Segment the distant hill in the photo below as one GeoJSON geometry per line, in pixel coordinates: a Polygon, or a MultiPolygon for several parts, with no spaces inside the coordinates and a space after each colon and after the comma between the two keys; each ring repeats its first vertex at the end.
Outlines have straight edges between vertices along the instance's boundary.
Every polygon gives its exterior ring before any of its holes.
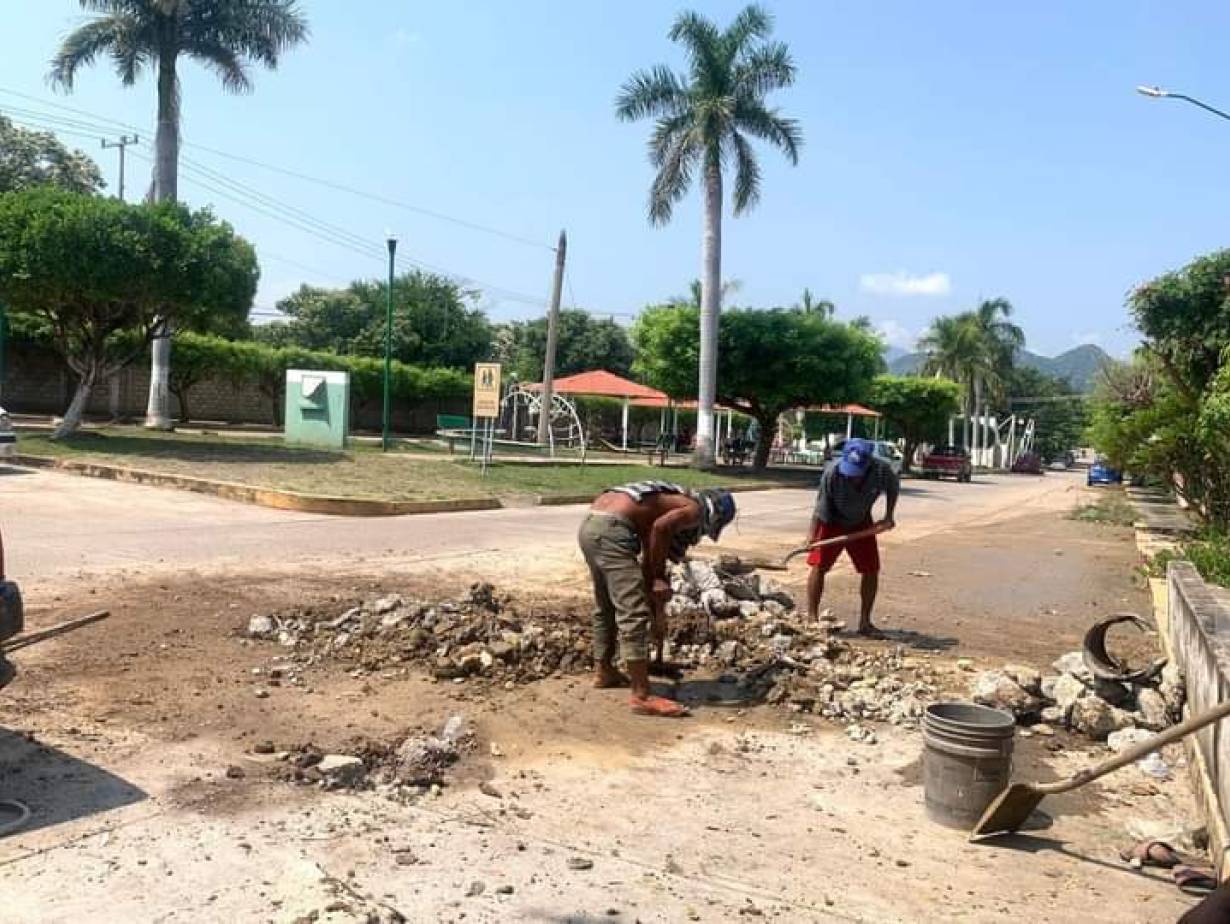
{"type": "MultiPolygon", "coordinates": [[[[1017,362],[1022,366],[1036,369],[1045,374],[1068,381],[1071,386],[1078,391],[1085,392],[1092,390],[1098,370],[1112,358],[1103,350],[1094,344],[1084,344],[1053,357],[1045,357],[1023,349],[1018,353],[1017,362]]],[[[890,372],[899,375],[912,374],[918,372],[926,358],[923,353],[908,353],[887,359],[890,372]]]]}

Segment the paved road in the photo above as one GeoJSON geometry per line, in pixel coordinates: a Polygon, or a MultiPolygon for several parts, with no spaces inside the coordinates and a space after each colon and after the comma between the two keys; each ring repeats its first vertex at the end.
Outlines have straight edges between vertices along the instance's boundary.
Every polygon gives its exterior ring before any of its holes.
{"type": "MultiPolygon", "coordinates": [[[[346,518],[284,512],[173,490],[130,485],[51,472],[36,472],[0,467],[0,519],[11,576],[23,581],[37,582],[83,572],[152,571],[162,568],[272,567],[298,562],[345,562],[384,556],[408,561],[439,560],[501,552],[530,564],[535,557],[572,548],[580,507],[536,508],[384,518],[346,518]]],[[[1051,474],[1041,477],[985,476],[972,485],[906,481],[898,515],[901,526],[889,539],[902,542],[936,531],[1042,509],[1071,506],[1077,477],[1051,474]]],[[[783,549],[805,533],[812,493],[801,489],[739,494],[740,519],[724,545],[783,549]]]]}

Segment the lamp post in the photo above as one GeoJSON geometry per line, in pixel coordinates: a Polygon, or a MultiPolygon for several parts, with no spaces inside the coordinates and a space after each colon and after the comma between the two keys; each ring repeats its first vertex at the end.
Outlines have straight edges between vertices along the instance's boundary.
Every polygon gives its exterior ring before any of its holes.
{"type": "Polygon", "coordinates": [[[1155,86],[1151,87],[1142,85],[1136,88],[1137,92],[1148,97],[1158,99],[1168,98],[1182,100],[1194,105],[1224,119],[1230,120],[1230,114],[1209,105],[1193,97],[1184,94],[1171,92],[1155,86]]]}
{"type": "Polygon", "coordinates": [[[388,284],[386,292],[386,321],[383,382],[382,445],[382,451],[388,451],[390,442],[390,399],[391,353],[393,307],[393,289],[397,240],[391,233],[387,239],[389,261],[388,266],[388,284]]]}

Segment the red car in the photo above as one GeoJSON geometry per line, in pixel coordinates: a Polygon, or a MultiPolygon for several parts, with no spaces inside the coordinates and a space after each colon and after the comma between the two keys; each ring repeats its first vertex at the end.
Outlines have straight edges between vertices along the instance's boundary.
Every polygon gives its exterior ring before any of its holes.
{"type": "MultiPolygon", "coordinates": [[[[5,570],[2,538],[0,538],[0,642],[4,642],[20,633],[24,626],[24,615],[22,598],[17,583],[5,580],[5,570]]],[[[3,654],[0,654],[0,689],[8,684],[15,676],[15,669],[3,654]]]]}
{"type": "Polygon", "coordinates": [[[935,479],[951,477],[960,482],[970,482],[972,478],[972,465],[969,453],[960,447],[948,445],[942,445],[935,447],[924,456],[920,469],[921,477],[935,479]]]}

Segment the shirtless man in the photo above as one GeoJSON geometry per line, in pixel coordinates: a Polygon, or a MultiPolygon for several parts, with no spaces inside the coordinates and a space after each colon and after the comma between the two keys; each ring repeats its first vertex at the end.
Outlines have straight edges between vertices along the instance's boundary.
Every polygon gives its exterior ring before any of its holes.
{"type": "Polygon", "coordinates": [[[723,528],[733,520],[736,508],[733,496],[727,490],[692,491],[668,482],[648,481],[612,488],[599,495],[581,526],[578,539],[593,580],[595,601],[594,628],[595,685],[600,688],[631,686],[630,708],[638,714],[667,717],[686,716],[687,709],[674,701],[650,694],[648,654],[652,635],[655,642],[665,636],[663,609],[672,594],[666,570],[667,560],[678,560],[705,535],[716,542],[723,528]],[[629,674],[623,675],[615,665],[617,635],[619,649],[629,674]]]}

